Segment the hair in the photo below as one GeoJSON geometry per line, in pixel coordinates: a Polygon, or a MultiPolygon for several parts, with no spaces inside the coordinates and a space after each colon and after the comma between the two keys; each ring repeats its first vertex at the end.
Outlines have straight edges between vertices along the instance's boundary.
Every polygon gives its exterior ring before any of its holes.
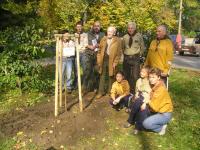
{"type": "Polygon", "coordinates": [[[100,21],[97,20],[93,22],[93,25],[96,23],[100,24],[101,27],[101,25],[100,21]]]}
{"type": "Polygon", "coordinates": [[[115,34],[116,32],[116,27],[112,26],[110,26],[106,29],[109,30],[107,29],[112,29],[115,34]]]}
{"type": "Polygon", "coordinates": [[[82,21],[78,21],[76,24],[76,26],[79,25],[83,26],[83,25],[82,21]]]}
{"type": "Polygon", "coordinates": [[[156,74],[159,78],[161,75],[161,70],[157,68],[152,68],[149,70],[149,74],[156,74]]]}
{"type": "Polygon", "coordinates": [[[163,25],[160,25],[156,28],[162,28],[165,32],[167,35],[167,29],[166,25],[162,24],[163,25]]]}
{"type": "Polygon", "coordinates": [[[134,22],[128,22],[128,26],[127,24],[128,28],[129,26],[133,26],[134,29],[136,29],[136,23],[134,22]]]}
{"type": "Polygon", "coordinates": [[[151,68],[149,65],[144,65],[144,67],[143,65],[141,69],[145,69],[149,75],[149,72],[151,68]]]}
{"type": "Polygon", "coordinates": [[[124,72],[122,71],[118,71],[116,74],[117,77],[117,74],[121,74],[124,78],[124,72]]]}
{"type": "Polygon", "coordinates": [[[70,32],[66,29],[63,30],[59,33],[63,34],[68,33],[70,32]]]}

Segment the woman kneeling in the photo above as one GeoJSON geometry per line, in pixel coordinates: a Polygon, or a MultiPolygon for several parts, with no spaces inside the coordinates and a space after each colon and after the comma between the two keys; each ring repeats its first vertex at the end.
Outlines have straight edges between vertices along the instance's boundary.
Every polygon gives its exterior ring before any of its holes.
{"type": "Polygon", "coordinates": [[[152,91],[150,101],[145,102],[141,108],[145,110],[146,106],[147,103],[151,112],[151,115],[146,118],[143,122],[143,127],[148,130],[155,131],[153,132],[157,132],[161,135],[164,135],[166,130],[167,124],[170,120],[172,116],[173,107],[171,99],[165,85],[161,79],[161,71],[158,69],[154,68],[150,70],[149,77],[150,84],[152,85],[152,91]]]}

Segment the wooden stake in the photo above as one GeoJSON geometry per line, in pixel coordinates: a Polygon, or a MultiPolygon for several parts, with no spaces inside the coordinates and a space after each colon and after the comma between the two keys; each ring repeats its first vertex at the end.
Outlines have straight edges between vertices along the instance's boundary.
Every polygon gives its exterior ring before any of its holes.
{"type": "Polygon", "coordinates": [[[56,37],[56,63],[55,78],[55,117],[59,116],[58,115],[58,68],[59,54],[59,37],[56,37]]]}
{"type": "Polygon", "coordinates": [[[64,81],[65,95],[65,102],[64,100],[65,106],[64,104],[65,108],[65,112],[67,109],[67,89],[66,76],[64,77],[64,81]]]}
{"type": "Polygon", "coordinates": [[[81,82],[80,67],[80,61],[79,52],[79,48],[80,47],[76,46],[76,54],[77,58],[76,56],[77,61],[77,65],[78,79],[78,85],[79,99],[79,104],[80,112],[84,111],[83,110],[82,97],[81,86],[81,82]]]}
{"type": "Polygon", "coordinates": [[[60,89],[59,94],[60,94],[59,97],[59,103],[61,108],[62,106],[62,65],[63,51],[63,45],[62,38],[60,38],[59,41],[59,47],[60,57],[59,70],[60,74],[59,72],[59,91],[60,89]]]}

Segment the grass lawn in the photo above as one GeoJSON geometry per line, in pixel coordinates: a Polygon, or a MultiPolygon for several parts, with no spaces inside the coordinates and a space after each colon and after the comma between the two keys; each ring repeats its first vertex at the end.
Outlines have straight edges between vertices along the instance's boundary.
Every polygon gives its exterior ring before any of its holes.
{"type": "MultiPolygon", "coordinates": [[[[110,115],[105,118],[106,126],[105,132],[88,137],[83,137],[78,141],[74,147],[69,149],[74,149],[101,150],[138,150],[196,150],[200,149],[200,108],[199,110],[200,102],[200,73],[184,70],[177,69],[173,69],[170,77],[169,88],[170,94],[173,100],[174,106],[174,111],[172,120],[168,126],[166,134],[164,136],[160,136],[157,134],[149,132],[142,132],[137,135],[132,135],[133,128],[127,129],[122,128],[121,124],[127,119],[127,115],[123,112],[119,112],[111,111],[112,115],[110,115]]],[[[17,143],[16,137],[13,138],[0,140],[0,150],[9,150],[14,148],[12,147],[17,143]]],[[[41,149],[36,147],[33,142],[33,144],[25,146],[24,150],[25,149],[41,149]]],[[[68,149],[67,146],[65,144],[63,149],[68,149]]],[[[16,146],[14,149],[17,149],[16,146]]],[[[1,102],[1,106],[3,105],[1,102]]]]}

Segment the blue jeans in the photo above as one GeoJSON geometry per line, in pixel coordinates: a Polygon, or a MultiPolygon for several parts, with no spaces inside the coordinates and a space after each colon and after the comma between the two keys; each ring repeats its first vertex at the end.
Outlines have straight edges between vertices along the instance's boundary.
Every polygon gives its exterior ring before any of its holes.
{"type": "Polygon", "coordinates": [[[167,124],[170,120],[172,116],[172,113],[170,112],[166,112],[168,113],[157,113],[150,116],[146,118],[143,122],[143,127],[146,129],[151,130],[155,132],[160,132],[163,126],[163,125],[167,124]]]}
{"type": "Polygon", "coordinates": [[[145,119],[150,115],[150,112],[148,106],[147,106],[145,110],[141,110],[141,106],[143,103],[143,99],[144,99],[141,95],[139,98],[135,100],[136,101],[132,104],[131,109],[131,111],[129,115],[129,117],[127,121],[131,124],[135,124],[135,128],[138,130],[143,130],[144,128],[142,124],[145,119]]]}
{"type": "MultiPolygon", "coordinates": [[[[66,75],[66,79],[67,89],[70,90],[73,88],[73,81],[72,77],[73,71],[72,73],[75,61],[75,58],[73,57],[66,57],[68,58],[63,58],[62,70],[62,74],[63,82],[66,75]]],[[[64,82],[63,83],[64,85],[64,82]]]]}

